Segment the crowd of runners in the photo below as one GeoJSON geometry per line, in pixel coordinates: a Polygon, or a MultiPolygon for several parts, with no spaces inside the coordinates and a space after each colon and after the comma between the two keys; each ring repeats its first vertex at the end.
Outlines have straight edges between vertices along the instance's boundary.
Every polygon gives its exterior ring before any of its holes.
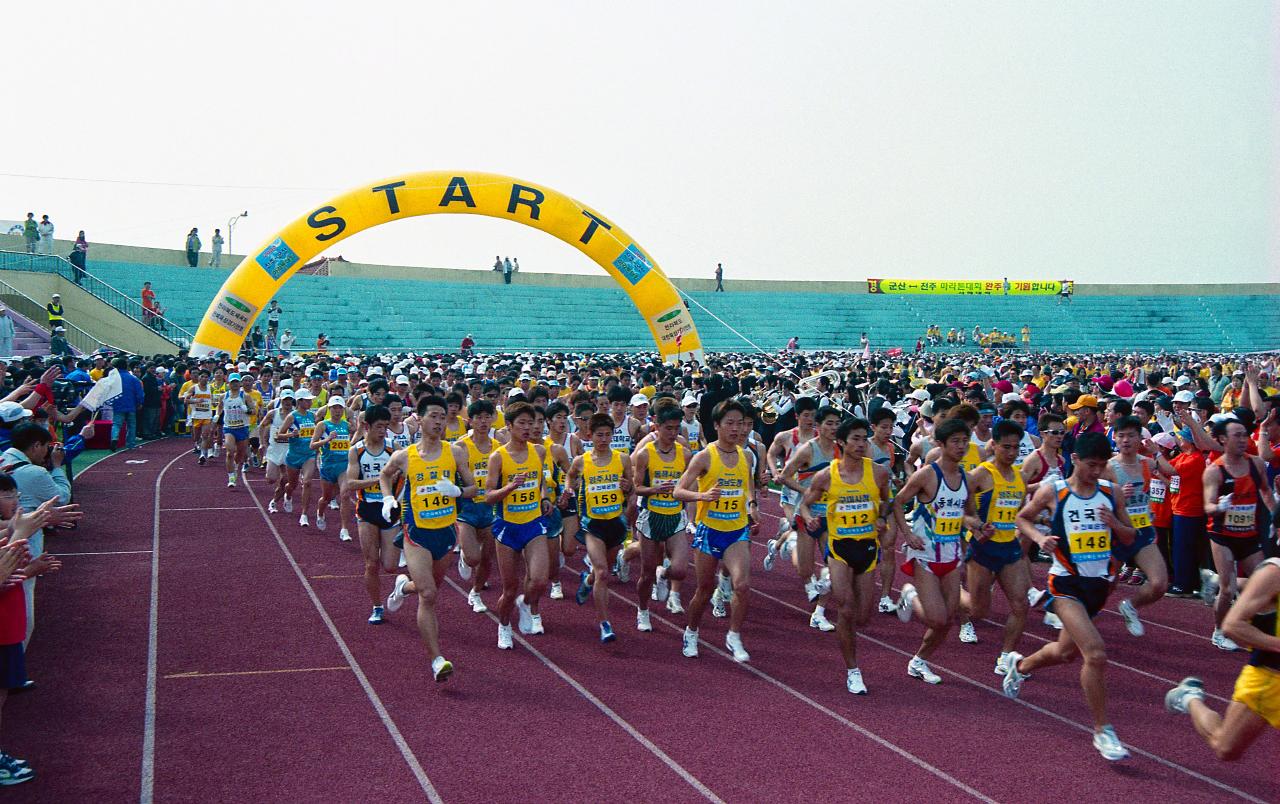
{"type": "Polygon", "coordinates": [[[360,544],[372,625],[417,599],[416,616],[430,672],[444,682],[455,670],[444,654],[436,593],[450,572],[468,587],[472,612],[497,611],[496,648],[514,649],[514,628],[531,637],[554,631],[556,600],[594,606],[601,643],[626,637],[610,606],[610,584],[635,584],[639,604],[634,631],[650,633],[652,606],[686,618],[681,645],[653,646],[696,659],[704,617],[729,618],[725,646],[737,662],[746,662],[752,537],[768,541],[762,571],[793,571],[813,629],[835,633],[847,691],[859,696],[883,680],[862,678],[856,634],[876,613],[923,625],[921,643],[904,672],[929,685],[943,682],[928,664],[934,655],[980,641],[972,623],[988,614],[997,587],[1010,612],[991,665],[1011,698],[1052,667],[1079,661],[1082,693],[1094,720],[1093,746],[1109,761],[1129,756],[1107,715],[1104,640],[1092,622],[1117,583],[1140,587],[1119,606],[1131,638],[1144,638],[1143,611],[1167,596],[1201,598],[1215,649],[1250,651],[1225,715],[1210,709],[1200,680],[1189,676],[1165,698],[1169,711],[1186,714],[1221,758],[1236,759],[1267,726],[1280,728],[1280,553],[1273,521],[1280,464],[1280,402],[1274,357],[1151,355],[932,355],[893,358],[850,353],[787,353],[777,356],[721,355],[672,367],[646,355],[316,355],[277,360],[204,360],[177,367],[187,379],[180,392],[199,462],[222,464],[231,490],[245,472],[263,470],[272,495],[268,512],[360,544]],[[1058,640],[1024,656],[1019,641],[1032,611],[1061,632],[1058,640]],[[761,499],[778,492],[784,517],[762,534],[761,499]],[[561,587],[561,568],[578,554],[586,564],[575,589],[561,587]],[[1032,562],[1049,564],[1046,589],[1032,586],[1032,562]],[[484,599],[492,580],[499,598],[484,599]]]}

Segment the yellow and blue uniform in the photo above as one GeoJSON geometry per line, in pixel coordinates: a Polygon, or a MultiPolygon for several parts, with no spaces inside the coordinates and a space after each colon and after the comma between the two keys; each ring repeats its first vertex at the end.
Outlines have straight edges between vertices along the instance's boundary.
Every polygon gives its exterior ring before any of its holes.
{"type": "MultiPolygon", "coordinates": [[[[472,500],[462,499],[457,518],[462,522],[478,530],[489,528],[493,525],[495,515],[493,506],[485,503],[480,498],[472,500]]],[[[479,489],[484,490],[487,478],[489,458],[494,448],[494,441],[489,441],[489,451],[481,451],[471,436],[465,436],[458,442],[467,449],[468,461],[474,482],[479,489]]]]}
{"type": "Polygon", "coordinates": [[[447,423],[444,438],[445,441],[452,442],[459,440],[465,435],[468,429],[466,423],[461,416],[455,416],[452,420],[447,423]]]}
{"type": "Polygon", "coordinates": [[[550,436],[546,436],[543,440],[546,458],[544,462],[543,479],[544,492],[551,503],[551,507],[543,517],[543,521],[547,537],[552,538],[558,537],[563,532],[563,520],[561,512],[555,503],[563,489],[562,467],[554,460],[552,448],[554,443],[550,436]]]}
{"type": "Polygon", "coordinates": [[[749,524],[747,508],[747,497],[750,490],[751,464],[743,447],[736,447],[737,462],[733,467],[726,466],[719,446],[708,448],[709,464],[707,472],[698,480],[699,493],[718,488],[721,496],[716,501],[698,502],[695,514],[696,529],[693,541],[694,548],[719,560],[731,544],[749,539],[749,524]]]}
{"type": "Polygon", "coordinates": [[[583,454],[582,479],[578,497],[580,521],[584,530],[603,541],[607,549],[612,549],[622,544],[626,537],[626,527],[621,517],[625,506],[625,496],[621,487],[623,472],[621,457],[622,453],[611,448],[609,460],[604,463],[597,463],[593,451],[583,454]]]}
{"type": "Polygon", "coordinates": [[[517,460],[511,453],[508,444],[497,449],[500,461],[499,487],[507,485],[512,477],[522,473],[527,475],[523,483],[499,502],[500,511],[493,523],[493,533],[498,543],[519,552],[532,541],[545,535],[541,514],[543,479],[543,466],[534,444],[530,443],[526,445],[526,454],[523,460],[517,460]]]}
{"type": "MultiPolygon", "coordinates": [[[[856,482],[849,482],[840,474],[841,461],[830,462],[830,485],[822,501],[825,506],[826,536],[826,555],[848,565],[856,575],[873,571],[877,564],[879,546],[876,525],[883,502],[874,474],[875,462],[869,458],[861,458],[861,475],[856,482]]],[[[811,513],[817,514],[810,505],[811,513]]]]}
{"type": "MultiPolygon", "coordinates": [[[[1249,661],[1238,676],[1233,693],[1233,700],[1241,703],[1268,722],[1271,726],[1280,729],[1280,652],[1253,648],[1249,661]]],[[[1280,595],[1269,610],[1255,614],[1251,620],[1251,624],[1266,634],[1280,638],[1280,595]]],[[[1270,558],[1261,565],[1270,565],[1280,568],[1280,559],[1270,558]]]]}
{"type": "Polygon", "coordinates": [[[457,466],[452,451],[447,443],[440,443],[437,457],[430,459],[422,457],[420,444],[408,448],[403,497],[404,513],[402,534],[395,540],[402,548],[405,537],[431,552],[433,560],[440,560],[446,557],[456,544],[457,508],[455,498],[437,491],[436,484],[444,480],[459,486],[457,466]]]}
{"type": "Polygon", "coordinates": [[[989,473],[994,487],[977,495],[977,514],[985,524],[990,524],[995,528],[992,536],[986,539],[975,538],[970,541],[966,560],[975,562],[993,573],[998,573],[1005,567],[1020,561],[1023,556],[1021,545],[1017,537],[1016,517],[1026,498],[1026,485],[1019,471],[1012,470],[1012,480],[1006,479],[994,463],[989,461],[978,465],[989,473]]]}
{"type": "MultiPolygon", "coordinates": [[[[636,528],[644,537],[659,542],[664,542],[688,524],[683,503],[670,494],[654,494],[645,498],[637,517],[636,528]]],[[[647,458],[645,486],[658,486],[668,482],[678,482],[686,468],[685,454],[679,443],[673,444],[673,456],[668,460],[663,458],[655,442],[649,442],[645,447],[647,458]]]]}

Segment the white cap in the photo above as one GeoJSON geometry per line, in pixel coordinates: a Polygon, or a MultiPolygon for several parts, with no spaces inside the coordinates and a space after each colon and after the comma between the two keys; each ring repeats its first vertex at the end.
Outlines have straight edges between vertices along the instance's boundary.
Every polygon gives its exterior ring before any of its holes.
{"type": "Polygon", "coordinates": [[[1177,443],[1174,435],[1170,433],[1162,433],[1164,432],[1153,435],[1151,440],[1160,447],[1166,449],[1171,449],[1175,447],[1177,443]]]}
{"type": "Polygon", "coordinates": [[[302,388],[296,392],[295,397],[298,400],[314,400],[315,396],[308,388],[302,388]]]}
{"type": "Polygon", "coordinates": [[[402,374],[396,377],[396,384],[401,384],[408,385],[410,381],[409,380],[408,376],[402,374]]]}
{"type": "Polygon", "coordinates": [[[1020,377],[1034,377],[1034,372],[1030,369],[1025,369],[1020,373],[1020,377]]]}
{"type": "Polygon", "coordinates": [[[508,400],[517,396],[522,396],[524,393],[522,389],[518,388],[510,388],[507,395],[508,400]]]}
{"type": "Polygon", "coordinates": [[[290,388],[286,388],[281,391],[278,398],[281,399],[296,399],[294,391],[290,388]]]}
{"type": "Polygon", "coordinates": [[[1228,421],[1239,421],[1239,418],[1233,413],[1228,412],[1226,413],[1217,413],[1210,417],[1210,422],[1216,424],[1228,421]]]}
{"type": "Polygon", "coordinates": [[[698,398],[692,393],[686,393],[682,400],[681,405],[683,408],[691,405],[697,405],[699,402],[698,398]]]}
{"type": "Polygon", "coordinates": [[[1005,404],[1016,401],[1021,401],[1022,397],[1016,393],[1007,393],[1002,396],[1001,404],[1005,404]]]}
{"type": "Polygon", "coordinates": [[[346,401],[341,395],[331,397],[328,401],[328,407],[339,406],[345,407],[346,401]]]}
{"type": "Polygon", "coordinates": [[[645,395],[641,393],[637,393],[630,399],[630,405],[632,406],[649,405],[649,398],[645,395]]]}
{"type": "Polygon", "coordinates": [[[377,366],[375,365],[368,370],[367,375],[370,378],[377,376],[382,376],[384,372],[381,366],[377,366]]]}
{"type": "Polygon", "coordinates": [[[1174,381],[1173,385],[1176,387],[1180,387],[1190,385],[1192,381],[1185,375],[1181,375],[1174,381]]]}
{"type": "Polygon", "coordinates": [[[913,391],[908,397],[921,402],[929,400],[931,397],[927,390],[920,388],[913,391]]]}
{"type": "Polygon", "coordinates": [[[1187,390],[1183,390],[1176,393],[1173,398],[1174,402],[1190,403],[1194,401],[1194,394],[1187,390]]]}
{"type": "Polygon", "coordinates": [[[527,381],[532,380],[532,376],[527,372],[520,374],[519,380],[523,381],[527,381]]]}

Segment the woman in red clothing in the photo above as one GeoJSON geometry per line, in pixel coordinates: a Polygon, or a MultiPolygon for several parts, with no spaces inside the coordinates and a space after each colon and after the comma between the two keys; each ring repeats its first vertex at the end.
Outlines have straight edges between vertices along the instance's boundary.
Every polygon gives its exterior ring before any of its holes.
{"type": "Polygon", "coordinates": [[[1195,597],[1199,583],[1199,557],[1207,545],[1203,490],[1203,477],[1206,466],[1205,454],[1219,446],[1192,416],[1190,410],[1184,408],[1179,414],[1181,429],[1177,432],[1180,453],[1170,461],[1177,473],[1170,481],[1168,490],[1172,512],[1170,554],[1172,573],[1168,596],[1177,597],[1195,597]]]}

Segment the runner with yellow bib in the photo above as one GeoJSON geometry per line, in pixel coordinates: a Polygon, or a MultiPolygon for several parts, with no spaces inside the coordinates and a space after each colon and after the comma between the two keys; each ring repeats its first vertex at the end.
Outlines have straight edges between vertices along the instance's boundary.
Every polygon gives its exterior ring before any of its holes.
{"type": "Polygon", "coordinates": [[[1024,432],[1018,424],[1009,420],[1003,420],[995,426],[991,441],[992,459],[982,463],[968,476],[971,490],[976,497],[977,516],[983,521],[983,528],[975,533],[966,553],[966,590],[961,593],[961,609],[964,614],[961,630],[961,641],[978,642],[972,620],[985,618],[990,609],[992,585],[998,582],[1009,605],[1010,612],[1004,628],[1002,646],[994,671],[1002,676],[1009,653],[1015,649],[1024,630],[1028,610],[1027,591],[1030,585],[1030,566],[1017,534],[1016,517],[1026,498],[1026,485],[1015,464],[1024,432]],[[965,639],[966,630],[971,638],[965,639]]]}
{"type": "Polygon", "coordinates": [[[601,642],[608,643],[617,639],[608,617],[608,583],[610,570],[627,535],[624,514],[633,485],[631,458],[624,452],[611,446],[614,429],[613,419],[607,414],[597,413],[590,418],[589,427],[592,449],[575,459],[569,468],[567,486],[578,488],[579,517],[590,561],[590,569],[581,573],[576,599],[581,606],[593,595],[598,616],[601,642]]]}
{"type": "Polygon", "coordinates": [[[340,499],[340,541],[347,542],[352,540],[346,525],[351,516],[349,495],[341,494],[339,486],[347,469],[352,430],[346,411],[344,397],[334,395],[328,401],[326,418],[316,423],[310,447],[319,451],[319,474],[321,482],[321,494],[317,503],[315,527],[322,532],[326,527],[325,513],[331,500],[340,499]]]}
{"type": "Polygon", "coordinates": [[[505,408],[506,429],[510,440],[490,455],[486,483],[485,503],[499,506],[493,525],[502,590],[498,605],[498,648],[513,649],[513,636],[510,619],[513,609],[518,609],[520,630],[525,634],[544,634],[539,609],[540,600],[547,587],[548,565],[544,523],[543,466],[547,458],[544,447],[537,442],[542,434],[534,434],[535,412],[532,405],[518,401],[505,408]],[[527,574],[519,572],[519,561],[522,556],[527,566],[527,574]],[[523,580],[525,589],[518,591],[523,580]]]}
{"type": "Polygon", "coordinates": [[[382,496],[382,521],[391,522],[400,503],[395,486],[403,479],[402,533],[394,545],[404,549],[409,574],[398,576],[394,590],[387,600],[387,611],[394,612],[400,608],[406,595],[416,594],[418,601],[417,623],[436,682],[445,681],[453,672],[453,665],[441,655],[436,601],[448,567],[446,559],[456,543],[457,500],[474,496],[478,490],[472,478],[465,449],[459,445],[444,442],[446,404],[440,396],[428,395],[418,402],[419,436],[417,443],[396,452],[379,474],[379,490],[382,496]]]}
{"type": "Polygon", "coordinates": [[[736,661],[745,663],[751,659],[742,643],[741,631],[748,609],[750,563],[749,540],[759,529],[751,460],[743,447],[750,431],[748,409],[737,399],[728,399],[717,404],[713,411],[716,439],[694,456],[673,493],[675,499],[682,502],[696,502],[694,546],[697,587],[687,609],[688,618],[682,641],[682,654],[690,658],[698,656],[699,626],[705,609],[718,582],[717,575],[722,562],[728,571],[733,589],[730,624],[725,643],[736,661]]]}
{"type": "Polygon", "coordinates": [[[824,549],[831,580],[830,601],[839,612],[836,629],[846,667],[846,690],[853,694],[867,694],[867,689],[857,663],[855,626],[863,626],[869,621],[876,601],[875,582],[880,533],[884,529],[891,501],[889,483],[891,471],[866,456],[873,427],[865,419],[855,418],[842,421],[834,436],[842,451],[841,457],[814,475],[800,502],[798,514],[810,532],[818,530],[820,517],[825,519],[824,549]],[[818,502],[825,506],[825,514],[817,514],[818,502]]]}
{"type": "Polygon", "coordinates": [[[679,583],[686,575],[688,556],[685,504],[674,497],[673,493],[691,458],[690,449],[678,442],[685,413],[673,402],[667,405],[660,404],[655,408],[656,428],[652,438],[632,456],[636,495],[641,499],[642,507],[637,516],[636,529],[640,535],[641,571],[637,586],[637,629],[646,632],[652,630],[648,605],[651,598],[665,603],[673,592],[671,582],[679,583]],[[669,566],[662,566],[664,552],[669,559],[669,566]]]}

